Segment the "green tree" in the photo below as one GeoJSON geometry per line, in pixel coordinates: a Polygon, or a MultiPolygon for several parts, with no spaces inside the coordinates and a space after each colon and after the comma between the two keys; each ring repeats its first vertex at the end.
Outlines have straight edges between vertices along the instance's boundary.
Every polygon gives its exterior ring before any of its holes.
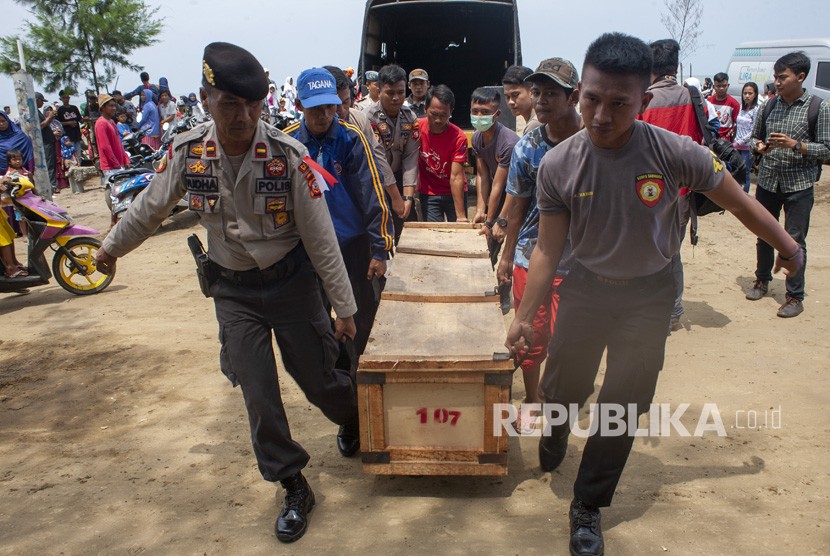
{"type": "Polygon", "coordinates": [[[151,45],[162,28],[161,21],[154,17],[159,8],[149,8],[143,0],[15,0],[21,4],[29,6],[33,21],[25,21],[19,34],[0,37],[0,72],[10,74],[20,70],[17,52],[17,39],[22,41],[27,69],[49,93],[65,87],[76,89],[81,83],[91,83],[97,92],[105,85],[113,81],[118,67],[138,72],[143,67],[130,62],[128,57],[135,49],[151,45]]]}

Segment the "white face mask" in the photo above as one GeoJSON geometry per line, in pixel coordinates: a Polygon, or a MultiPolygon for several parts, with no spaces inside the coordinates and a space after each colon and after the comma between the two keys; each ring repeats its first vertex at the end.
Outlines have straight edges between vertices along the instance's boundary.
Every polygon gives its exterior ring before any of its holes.
{"type": "Polygon", "coordinates": [[[481,116],[471,115],[471,124],[475,130],[484,132],[490,129],[494,125],[495,121],[495,115],[485,115],[481,116]]]}

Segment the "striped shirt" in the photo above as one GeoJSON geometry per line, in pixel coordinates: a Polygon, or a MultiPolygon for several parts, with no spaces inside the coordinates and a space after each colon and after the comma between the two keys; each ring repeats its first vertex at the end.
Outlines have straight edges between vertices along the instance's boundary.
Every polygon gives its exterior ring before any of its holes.
{"type": "Polygon", "coordinates": [[[780,97],[764,122],[763,107],[756,117],[752,133],[753,141],[766,141],[770,134],[775,132],[782,133],[797,141],[801,141],[806,147],[806,154],[797,153],[790,149],[782,148],[772,148],[764,155],[759,172],[758,185],[769,192],[791,193],[812,188],[817,179],[822,161],[830,158],[830,103],[824,100],[819,110],[815,142],[809,137],[808,112],[811,95],[806,91],[789,106],[780,97]]]}

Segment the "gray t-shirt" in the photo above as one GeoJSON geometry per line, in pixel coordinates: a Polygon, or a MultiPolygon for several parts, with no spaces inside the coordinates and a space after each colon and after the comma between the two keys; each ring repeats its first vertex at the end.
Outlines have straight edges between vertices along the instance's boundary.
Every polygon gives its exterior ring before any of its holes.
{"type": "Polygon", "coordinates": [[[517,134],[497,121],[495,124],[496,128],[495,136],[489,145],[485,146],[483,143],[483,133],[479,131],[474,132],[471,141],[473,151],[478,158],[482,159],[490,174],[491,181],[499,167],[509,168],[513,150],[520,138],[517,134]]]}
{"type": "Polygon", "coordinates": [[[690,139],[636,120],[631,140],[621,149],[600,149],[593,145],[586,130],[582,130],[545,155],[539,168],[537,190],[539,212],[543,214],[570,213],[570,233],[574,259],[588,270],[608,278],[627,279],[650,275],[664,268],[680,249],[681,235],[678,200],[681,186],[702,193],[720,187],[725,174],[723,165],[707,148],[697,145],[690,139]]]}

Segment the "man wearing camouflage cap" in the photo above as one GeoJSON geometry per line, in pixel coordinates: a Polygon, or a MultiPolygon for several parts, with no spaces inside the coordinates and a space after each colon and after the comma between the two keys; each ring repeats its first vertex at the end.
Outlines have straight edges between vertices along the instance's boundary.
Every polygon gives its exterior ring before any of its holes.
{"type": "Polygon", "coordinates": [[[149,187],[107,237],[96,258],[99,270],[108,274],[115,270],[116,258],[132,251],[154,232],[180,198],[189,193],[189,209],[197,213],[208,233],[209,261],[204,270],[207,294],[214,298],[221,342],[220,368],[233,384],[241,387],[248,413],[254,452],[264,480],[282,483],[287,493],[275,527],[278,540],[292,543],[304,534],[315,498],[302,472],[310,457],[291,436],[280,396],[272,340],[273,331],[287,370],[307,396],[333,422],[343,425],[357,420],[356,389],[350,373],[333,367],[338,354],[337,340],[354,337],[356,306],[322,190],[326,184],[312,168],[306,147],[258,119],[269,87],[263,67],[248,51],[227,43],[212,43],[204,49],[201,101],[214,119],[176,137],[166,162],[149,187]],[[329,314],[324,310],[316,273],[337,315],[333,332],[329,314]]]}

